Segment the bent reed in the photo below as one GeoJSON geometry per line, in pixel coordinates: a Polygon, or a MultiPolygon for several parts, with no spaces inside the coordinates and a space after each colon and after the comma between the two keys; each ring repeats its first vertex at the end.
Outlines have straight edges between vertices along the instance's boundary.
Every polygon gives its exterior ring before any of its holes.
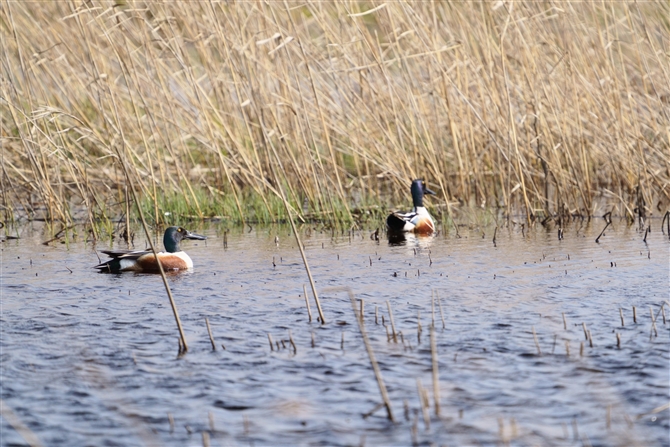
{"type": "Polygon", "coordinates": [[[505,208],[531,219],[603,213],[614,208],[619,215],[643,217],[664,212],[670,202],[670,21],[668,2],[431,2],[214,1],[182,2],[94,1],[4,2],[0,12],[2,35],[1,131],[2,145],[2,207],[6,221],[20,215],[72,222],[77,206],[91,223],[125,213],[128,193],[119,158],[123,156],[146,211],[159,224],[168,212],[198,219],[218,216],[237,221],[274,221],[287,218],[279,192],[282,187],[293,210],[302,219],[315,218],[335,224],[350,222],[364,214],[379,216],[394,207],[408,204],[410,179],[423,177],[441,198],[431,203],[438,215],[448,215],[457,204],[505,208]]]}

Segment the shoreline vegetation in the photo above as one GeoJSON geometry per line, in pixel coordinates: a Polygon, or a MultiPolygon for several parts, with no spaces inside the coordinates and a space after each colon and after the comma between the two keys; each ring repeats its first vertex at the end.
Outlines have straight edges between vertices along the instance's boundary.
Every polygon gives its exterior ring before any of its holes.
{"type": "Polygon", "coordinates": [[[287,219],[282,194],[298,221],[318,220],[340,228],[410,206],[409,184],[413,178],[423,178],[438,195],[430,204],[438,219],[447,219],[461,206],[517,213],[530,222],[561,222],[574,216],[599,216],[608,212],[631,219],[663,216],[670,204],[670,6],[667,2],[624,3],[478,2],[188,2],[114,1],[5,2],[0,10],[2,60],[0,98],[2,155],[1,202],[3,221],[36,216],[68,225],[76,221],[74,210],[82,208],[95,236],[99,223],[127,215],[137,219],[130,189],[133,185],[145,217],[154,224],[174,223],[175,217],[269,223],[287,219]]]}

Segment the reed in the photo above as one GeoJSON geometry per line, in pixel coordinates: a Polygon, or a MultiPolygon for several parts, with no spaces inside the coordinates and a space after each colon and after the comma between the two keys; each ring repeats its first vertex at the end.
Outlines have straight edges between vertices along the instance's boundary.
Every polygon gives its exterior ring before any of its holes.
{"type": "Polygon", "coordinates": [[[211,328],[209,321],[207,317],[205,317],[205,320],[208,333],[210,341],[212,346],[212,350],[216,350],[216,346],[215,342],[211,328]]]}
{"type": "Polygon", "coordinates": [[[289,337],[289,341],[293,350],[294,354],[297,354],[297,347],[293,339],[291,330],[289,329],[288,333],[289,337]]]}
{"type": "Polygon", "coordinates": [[[664,302],[661,307],[661,310],[663,321],[664,326],[666,323],[666,317],[664,308],[663,304],[665,304],[664,302]]]}
{"type": "Polygon", "coordinates": [[[603,210],[602,201],[609,201],[620,215],[647,217],[669,203],[667,157],[670,135],[667,129],[670,76],[661,50],[668,34],[668,2],[623,3],[591,2],[573,3],[561,8],[542,2],[487,3],[389,2],[373,9],[365,2],[179,2],[94,0],[85,2],[9,2],[0,11],[3,28],[0,98],[2,151],[1,204],[5,221],[24,215],[71,223],[73,202],[85,207],[89,225],[125,213],[125,181],[119,157],[126,158],[147,216],[158,224],[165,223],[166,199],[177,198],[172,216],[223,217],[240,222],[287,219],[292,212],[299,219],[321,219],[336,224],[385,214],[388,207],[407,203],[408,179],[424,176],[440,194],[440,206],[432,204],[437,216],[449,216],[456,202],[498,206],[522,212],[528,220],[546,216],[592,215],[603,210]],[[271,176],[276,154],[280,160],[281,180],[271,176]],[[283,208],[279,189],[284,188],[291,212],[283,208]]]}
{"type": "Polygon", "coordinates": [[[417,377],[417,392],[419,397],[419,401],[424,420],[425,429],[428,430],[430,429],[430,425],[429,406],[430,406],[428,398],[424,388],[422,385],[421,380],[417,377]]]}
{"type": "Polygon", "coordinates": [[[531,327],[534,341],[535,344],[538,352],[538,355],[542,355],[539,343],[534,326],[531,327]]]}
{"type": "Polygon", "coordinates": [[[442,322],[442,329],[446,329],[446,324],[445,320],[442,306],[441,301],[441,299],[438,294],[437,290],[435,290],[435,296],[437,300],[439,308],[441,320],[442,322]]]}
{"type": "Polygon", "coordinates": [[[653,309],[650,305],[651,328],[650,333],[650,339],[651,339],[653,334],[656,337],[658,337],[658,333],[656,325],[656,319],[654,315],[653,309]]]}
{"type": "Polygon", "coordinates": [[[173,417],[172,413],[168,412],[167,417],[168,415],[169,428],[170,426],[169,433],[172,434],[173,434],[175,426],[174,415],[173,417]]]}
{"type": "Polygon", "coordinates": [[[10,406],[8,406],[3,399],[0,399],[0,414],[5,420],[23,439],[26,443],[28,445],[32,447],[41,447],[43,444],[35,434],[23,422],[10,406]]]}
{"type": "Polygon", "coordinates": [[[397,334],[395,325],[391,306],[390,301],[386,301],[388,311],[389,313],[389,317],[391,324],[392,331],[392,335],[394,343],[397,343],[397,334]]]}
{"type": "Polygon", "coordinates": [[[430,331],[431,345],[432,373],[433,387],[433,391],[435,411],[435,415],[439,417],[440,413],[440,405],[439,382],[438,359],[437,348],[436,335],[436,331],[434,327],[431,327],[430,331]]]}
{"type": "Polygon", "coordinates": [[[605,220],[606,221],[606,225],[605,226],[599,235],[595,240],[596,243],[599,243],[600,238],[605,234],[606,229],[610,226],[612,222],[611,218],[612,214],[611,211],[606,213],[606,214],[602,216],[605,220]]]}
{"type": "Polygon", "coordinates": [[[343,289],[345,289],[349,295],[350,301],[354,315],[356,318],[361,335],[377,382],[382,400],[387,411],[387,417],[391,422],[395,422],[390,401],[385,384],[381,375],[381,371],[374,355],[363,321],[362,315],[358,314],[356,308],[356,300],[352,290],[348,287],[343,289]]]}
{"type": "Polygon", "coordinates": [[[306,287],[303,283],[303,293],[305,301],[308,314],[308,320],[311,324],[312,320],[312,316],[310,307],[309,300],[307,293],[306,287]]]}

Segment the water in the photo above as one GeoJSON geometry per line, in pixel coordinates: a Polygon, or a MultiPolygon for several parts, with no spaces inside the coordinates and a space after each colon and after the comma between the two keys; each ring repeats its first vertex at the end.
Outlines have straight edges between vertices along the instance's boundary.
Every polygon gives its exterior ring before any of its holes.
{"type": "MultiPolygon", "coordinates": [[[[194,260],[195,270],[169,276],[190,349],[185,356],[178,356],[178,332],[160,277],[148,274],[97,274],[91,267],[99,262],[95,252],[110,246],[77,240],[43,246],[48,237],[37,224],[17,228],[20,238],[2,241],[1,397],[18,419],[45,445],[86,446],[202,446],[205,431],[211,446],[284,445],[495,445],[669,445],[670,418],[668,409],[670,373],[670,320],[665,325],[660,314],[653,334],[649,308],[657,314],[663,301],[668,300],[670,243],[655,220],[645,245],[642,234],[620,221],[596,244],[601,224],[570,226],[560,242],[554,230],[499,229],[493,247],[493,228],[464,227],[432,238],[410,239],[400,246],[370,239],[370,231],[339,235],[304,228],[301,233],[328,324],[316,323],[317,310],[312,300],[313,323],[308,322],[302,287],[308,282],[299,252],[287,227],[270,227],[232,230],[224,249],[222,228],[188,228],[209,235],[207,242],[185,241],[182,246],[194,260]],[[346,285],[364,302],[364,322],[388,390],[396,424],[388,422],[384,407],[363,418],[382,401],[346,291],[346,285]],[[441,414],[434,416],[430,334],[432,290],[441,300],[444,328],[438,305],[435,309],[441,414]],[[430,427],[426,428],[417,390],[419,378],[430,402],[430,427]],[[386,301],[390,301],[399,342],[388,342],[381,316],[390,328],[386,301]],[[204,317],[209,318],[218,349],[212,352],[204,317]],[[419,344],[416,325],[419,311],[423,330],[419,344]],[[585,337],[583,322],[591,333],[593,348],[585,337]],[[531,329],[535,329],[542,356],[538,352],[531,329]],[[270,351],[268,333],[279,346],[270,351]],[[289,329],[298,351],[290,349],[289,329]],[[633,323],[632,306],[637,308],[637,323],[633,323]],[[616,332],[622,336],[618,350],[616,332]],[[620,307],[626,324],[621,326],[620,307]]],[[[1,446],[26,445],[5,416],[0,421],[1,446]]]]}

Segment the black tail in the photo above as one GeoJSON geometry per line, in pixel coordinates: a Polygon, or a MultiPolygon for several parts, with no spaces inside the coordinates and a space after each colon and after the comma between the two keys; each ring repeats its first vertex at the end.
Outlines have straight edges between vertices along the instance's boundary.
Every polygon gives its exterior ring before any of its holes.
{"type": "Polygon", "coordinates": [[[389,232],[403,232],[406,222],[403,218],[394,213],[393,213],[388,216],[386,221],[389,232]]]}

